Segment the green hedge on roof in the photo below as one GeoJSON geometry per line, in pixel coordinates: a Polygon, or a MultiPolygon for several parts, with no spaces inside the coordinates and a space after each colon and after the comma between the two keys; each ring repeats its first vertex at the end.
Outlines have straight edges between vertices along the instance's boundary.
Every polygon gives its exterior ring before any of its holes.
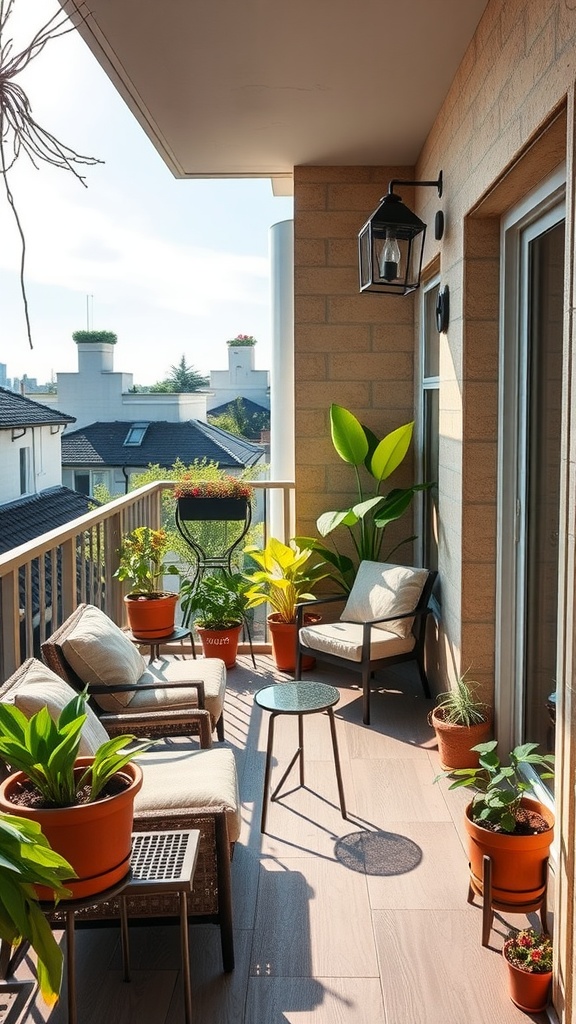
{"type": "Polygon", "coordinates": [[[113,332],[105,330],[78,330],[72,333],[73,340],[78,343],[105,343],[113,345],[117,343],[117,335],[113,332]]]}

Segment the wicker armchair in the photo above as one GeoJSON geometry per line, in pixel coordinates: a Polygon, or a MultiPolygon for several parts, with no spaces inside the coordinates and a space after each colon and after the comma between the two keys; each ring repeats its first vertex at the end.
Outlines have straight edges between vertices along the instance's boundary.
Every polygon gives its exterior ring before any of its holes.
{"type": "MultiPolygon", "coordinates": [[[[224,971],[232,971],[234,963],[230,862],[234,844],[240,833],[241,820],[234,755],[231,749],[219,745],[206,749],[160,745],[137,757],[144,774],[144,782],[135,804],[134,830],[151,830],[198,829],[200,833],[199,851],[193,891],[187,895],[188,914],[190,922],[213,923],[220,927],[224,971]]],[[[54,718],[76,692],[37,659],[28,659],[0,688],[0,701],[13,702],[28,716],[45,704],[54,718]]],[[[128,897],[128,914],[135,919],[180,918],[178,894],[128,897]]],[[[102,721],[88,708],[88,717],[83,730],[80,754],[92,754],[105,736],[102,721]]],[[[112,900],[77,913],[79,921],[119,920],[118,900],[112,900]]],[[[62,915],[54,912],[51,923],[61,925],[62,915]]],[[[5,775],[8,768],[0,762],[5,775]]],[[[154,716],[148,714],[148,725],[154,716]]]]}
{"type": "Polygon", "coordinates": [[[223,709],[226,683],[226,670],[222,660],[185,661],[169,655],[147,663],[125,634],[99,609],[83,602],[42,645],[42,655],[47,665],[77,691],[82,691],[88,686],[91,706],[112,736],[128,729],[138,735],[158,736],[199,734],[205,739],[205,729],[216,729],[219,741],[224,739],[223,709]],[[159,731],[153,723],[146,725],[146,713],[166,712],[159,731]],[[197,713],[205,709],[204,721],[197,713]]]}

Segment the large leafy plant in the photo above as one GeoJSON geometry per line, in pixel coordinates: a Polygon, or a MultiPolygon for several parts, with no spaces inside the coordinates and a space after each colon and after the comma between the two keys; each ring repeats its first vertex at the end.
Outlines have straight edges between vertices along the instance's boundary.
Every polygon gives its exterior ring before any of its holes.
{"type": "Polygon", "coordinates": [[[62,885],[62,880],[75,877],[75,872],[69,863],[52,849],[37,822],[14,815],[0,815],[0,938],[11,946],[16,946],[23,940],[28,941],[37,954],[37,975],[40,991],[46,1002],[51,1006],[57,1001],[61,986],[63,955],[46,918],[39,905],[33,886],[40,884],[53,890],[56,898],[70,896],[70,891],[62,885]]]}
{"type": "Polygon", "coordinates": [[[247,592],[249,584],[239,573],[216,572],[202,577],[199,581],[183,580],[181,587],[181,603],[183,614],[183,625],[188,626],[192,620],[202,628],[219,630],[227,629],[244,623],[248,603],[247,592]]]}
{"type": "Polygon", "coordinates": [[[479,767],[456,769],[448,773],[454,780],[449,788],[472,787],[478,791],[473,797],[471,811],[473,821],[481,826],[494,827],[508,833],[514,833],[517,823],[517,817],[523,795],[531,790],[532,786],[524,770],[527,766],[536,767],[542,779],[553,778],[554,755],[548,754],[537,754],[538,743],[527,743],[516,747],[510,752],[508,765],[502,764],[496,752],[498,742],[494,740],[470,748],[479,753],[479,767]]]}
{"type": "Polygon", "coordinates": [[[244,549],[244,553],[254,560],[260,568],[256,572],[244,574],[251,585],[247,592],[248,608],[253,608],[267,602],[281,622],[292,623],[296,621],[296,607],[299,601],[313,599],[314,595],[310,590],[316,583],[327,575],[324,569],[324,563],[311,561],[313,554],[312,548],[300,548],[294,540],[288,546],[275,538],[270,538],[263,550],[250,545],[244,549]]]}
{"type": "Polygon", "coordinates": [[[97,800],[110,779],[134,757],[135,753],[148,747],[151,741],[144,741],[127,751],[126,746],[136,738],[132,735],[122,735],[109,740],[100,746],[92,761],[80,775],[74,769],[80,743],[82,728],[87,717],[85,709],[86,694],[77,694],[64,708],[55,722],[45,706],[28,719],[15,705],[0,702],[0,757],[10,765],[11,769],[23,771],[43,797],[46,806],[57,807],[73,806],[79,802],[79,794],[88,786],[88,803],[97,800]]]}
{"type": "Polygon", "coordinates": [[[340,458],[354,469],[358,499],[347,509],[325,512],[317,520],[317,529],[322,537],[326,537],[343,526],[351,540],[354,553],[352,558],[311,538],[299,538],[300,543],[305,543],[317,550],[334,569],[330,577],[346,591],[350,590],[361,560],[388,561],[399,546],[413,540],[413,536],[408,537],[383,554],[382,550],[386,527],[401,517],[408,509],[416,491],[424,489],[430,484],[414,484],[407,488],[394,488],[386,494],[381,492],[382,485],[402,463],[410,447],[414,423],[410,422],[396,429],[380,440],[348,410],[336,404],[330,406],[331,437],[335,449],[340,458]]]}

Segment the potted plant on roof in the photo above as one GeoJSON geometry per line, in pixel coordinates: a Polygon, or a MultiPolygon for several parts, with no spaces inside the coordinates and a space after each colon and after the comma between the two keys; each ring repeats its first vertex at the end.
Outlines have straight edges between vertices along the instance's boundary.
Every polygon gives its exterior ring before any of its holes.
{"type": "Polygon", "coordinates": [[[162,583],[164,575],[179,575],[179,571],[175,565],[163,562],[169,547],[168,533],[162,529],[155,530],[145,526],[138,527],[124,537],[119,552],[119,565],[113,576],[121,582],[132,583],[132,590],[124,598],[129,624],[134,637],[143,640],[170,636],[174,631],[176,606],[179,594],[163,590],[162,583]]]}
{"type": "Polygon", "coordinates": [[[195,479],[191,473],[185,473],[175,484],[174,490],[177,506],[177,514],[180,520],[189,521],[229,521],[246,520],[249,515],[253,488],[244,481],[230,475],[225,475],[213,480],[195,479]]]}
{"type": "Polygon", "coordinates": [[[461,768],[474,768],[479,766],[479,752],[472,748],[490,738],[492,716],[490,708],[477,697],[478,684],[467,679],[465,674],[457,680],[454,688],[437,696],[436,704],[429,717],[430,724],[434,727],[437,740],[441,767],[448,771],[461,768]]]}
{"type": "Polygon", "coordinates": [[[198,580],[183,580],[181,586],[181,604],[183,612],[183,625],[188,626],[193,621],[201,641],[204,657],[216,657],[224,660],[226,668],[232,668],[236,663],[239,636],[244,625],[247,629],[246,613],[248,600],[246,594],[249,584],[240,574],[218,571],[210,575],[206,574],[198,580]]]}
{"type": "Polygon", "coordinates": [[[538,932],[531,928],[510,933],[503,947],[503,954],[508,970],[508,986],[511,999],[519,1008],[529,1013],[536,1013],[545,1009],[548,1003],[552,978],[553,945],[551,937],[545,933],[538,932]]]}
{"type": "MultiPolygon", "coordinates": [[[[0,702],[0,757],[9,765],[12,772],[0,786],[0,813],[17,815],[37,822],[52,848],[72,866],[76,877],[63,879],[73,898],[82,898],[91,896],[120,882],[129,871],[134,800],[143,783],[142,769],[132,760],[135,754],[149,745],[148,740],[127,751],[125,747],[135,739],[129,734],[103,742],[93,757],[78,757],[82,729],[87,717],[85,709],[86,694],[77,694],[63,709],[57,720],[52,719],[45,706],[28,719],[15,705],[0,702]]],[[[43,886],[37,890],[40,897],[50,899],[50,891],[43,886]]]]}
{"type": "Polygon", "coordinates": [[[63,961],[62,951],[39,904],[34,885],[41,885],[57,899],[70,896],[70,890],[63,886],[62,879],[74,877],[74,872],[70,864],[53,850],[36,822],[12,814],[0,816],[0,938],[10,947],[18,946],[22,941],[28,942],[37,955],[37,976],[40,993],[48,1005],[53,1006],[58,998],[61,985],[63,961]]]}
{"type": "Polygon", "coordinates": [[[543,803],[526,795],[532,789],[525,770],[529,767],[537,770],[542,779],[553,778],[554,755],[536,753],[539,744],[527,743],[516,747],[510,752],[507,765],[502,764],[496,752],[497,740],[475,746],[479,756],[479,767],[458,769],[448,774],[453,780],[449,788],[472,787],[477,791],[466,809],[464,823],[467,834],[471,886],[473,891],[483,897],[484,856],[489,856],[492,863],[492,902],[527,912],[536,909],[541,905],[546,886],[546,866],[553,837],[554,815],[543,803]]]}
{"type": "MultiPolygon", "coordinates": [[[[248,555],[260,567],[256,572],[244,574],[251,585],[247,592],[248,608],[254,608],[267,602],[272,609],[267,619],[270,632],[273,657],[279,670],[290,671],[295,669],[297,635],[296,618],[298,602],[315,598],[310,589],[328,574],[324,570],[324,562],[312,562],[313,552],[310,548],[300,548],[294,540],[288,546],[275,538],[270,538],[263,550],[251,545],[244,549],[244,554],[248,555]]],[[[313,657],[305,656],[302,668],[310,669],[315,663],[313,657]]],[[[309,614],[304,617],[307,623],[318,622],[321,616],[309,614]]]]}

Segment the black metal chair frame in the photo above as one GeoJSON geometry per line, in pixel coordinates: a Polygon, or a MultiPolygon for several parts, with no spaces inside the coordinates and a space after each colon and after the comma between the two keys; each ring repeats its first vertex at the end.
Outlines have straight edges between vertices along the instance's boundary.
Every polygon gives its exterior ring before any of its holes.
{"type": "Polygon", "coordinates": [[[297,652],[295,674],[295,679],[299,681],[302,677],[302,657],[308,654],[321,661],[361,674],[363,695],[363,721],[365,725],[370,725],[370,681],[375,671],[401,662],[416,661],[425,697],[430,698],[431,694],[425,668],[424,652],[427,617],[432,611],[429,603],[433,588],[438,574],[436,570],[430,570],[417,605],[412,611],[402,614],[396,614],[362,623],[363,629],[362,656],[359,662],[354,661],[308,647],[300,642],[300,631],[302,627],[305,613],[310,607],[330,603],[346,601],[346,594],[331,595],[300,603],[297,608],[297,652]],[[372,627],[388,621],[404,619],[414,618],[412,632],[415,638],[415,644],[411,651],[404,653],[376,659],[370,659],[371,633],[372,627]]]}

